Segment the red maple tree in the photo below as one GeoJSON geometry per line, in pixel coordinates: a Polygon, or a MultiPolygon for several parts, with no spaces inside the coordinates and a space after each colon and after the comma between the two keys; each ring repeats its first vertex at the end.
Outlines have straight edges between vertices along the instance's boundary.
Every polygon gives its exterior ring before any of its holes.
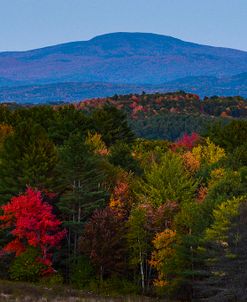
{"type": "Polygon", "coordinates": [[[18,256],[27,250],[27,248],[31,246],[40,250],[41,257],[36,260],[47,266],[48,270],[51,270],[52,262],[52,249],[59,245],[60,241],[64,238],[66,231],[61,229],[61,223],[52,212],[52,206],[49,204],[43,201],[41,192],[32,188],[28,188],[24,194],[17,197],[13,197],[9,203],[1,207],[4,215],[0,216],[1,226],[2,229],[10,229],[14,239],[3,248],[4,253],[14,253],[18,256]]]}
{"type": "Polygon", "coordinates": [[[194,132],[190,135],[186,133],[172,145],[172,150],[175,151],[180,148],[187,150],[191,150],[198,142],[200,138],[199,134],[194,132]]]}

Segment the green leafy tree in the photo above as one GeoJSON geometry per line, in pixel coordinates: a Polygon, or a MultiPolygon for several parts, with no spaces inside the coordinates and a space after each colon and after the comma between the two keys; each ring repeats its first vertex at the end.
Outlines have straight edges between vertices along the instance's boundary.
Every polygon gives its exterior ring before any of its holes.
{"type": "Polygon", "coordinates": [[[19,281],[26,281],[33,282],[37,281],[41,278],[42,274],[42,272],[46,267],[41,262],[37,261],[37,258],[41,257],[41,253],[35,248],[31,247],[29,247],[26,251],[14,259],[10,267],[10,275],[11,279],[19,281]]]}
{"type": "Polygon", "coordinates": [[[235,197],[244,196],[247,192],[246,184],[247,180],[247,167],[243,167],[237,172],[233,171],[229,171],[221,178],[217,181],[211,186],[209,191],[202,206],[205,214],[205,218],[204,219],[208,221],[208,224],[212,223],[212,215],[213,209],[219,205],[226,200],[231,199],[235,197]]]}
{"type": "Polygon", "coordinates": [[[150,234],[145,226],[147,219],[145,208],[138,207],[133,209],[131,213],[127,224],[128,226],[128,230],[127,239],[129,248],[130,258],[130,265],[134,267],[139,267],[139,271],[138,276],[140,276],[140,281],[143,293],[145,291],[147,286],[148,270],[147,272],[148,265],[149,255],[151,247],[150,238],[150,234]]]}
{"type": "Polygon", "coordinates": [[[130,267],[133,269],[134,273],[137,277],[135,281],[140,285],[141,283],[142,291],[144,292],[149,290],[151,285],[151,281],[153,277],[153,271],[151,263],[150,263],[152,251],[152,241],[156,234],[170,227],[175,214],[178,209],[178,205],[174,202],[168,202],[157,208],[149,204],[142,204],[133,207],[127,222],[128,231],[127,234],[127,240],[129,252],[130,267]]]}
{"type": "Polygon", "coordinates": [[[182,300],[191,301],[193,294],[193,284],[200,274],[199,269],[203,259],[197,251],[200,241],[201,235],[205,227],[202,218],[202,212],[199,204],[192,201],[190,202],[185,202],[180,205],[180,209],[172,221],[170,227],[155,235],[153,242],[154,248],[152,255],[151,263],[158,273],[158,278],[154,280],[154,285],[159,291],[182,300]]]}
{"type": "Polygon", "coordinates": [[[158,206],[167,202],[168,201],[177,201],[175,202],[189,201],[193,199],[197,185],[198,185],[196,181],[186,172],[181,158],[175,154],[171,152],[166,152],[158,163],[153,163],[149,169],[146,169],[144,176],[144,181],[140,183],[140,193],[137,194],[140,200],[148,200],[154,205],[158,206]]]}

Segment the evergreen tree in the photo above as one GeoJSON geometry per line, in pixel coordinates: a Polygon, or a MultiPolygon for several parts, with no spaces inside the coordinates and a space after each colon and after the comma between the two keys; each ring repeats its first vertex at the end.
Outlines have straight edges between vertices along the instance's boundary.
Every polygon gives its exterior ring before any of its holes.
{"type": "Polygon", "coordinates": [[[72,134],[59,151],[59,158],[60,160],[57,169],[60,176],[58,180],[59,185],[58,189],[61,193],[61,200],[58,206],[62,212],[64,223],[68,230],[68,238],[67,236],[68,246],[69,262],[78,255],[78,239],[83,230],[83,225],[88,217],[91,215],[96,208],[104,207],[107,195],[102,183],[104,178],[104,171],[101,167],[101,158],[90,151],[90,148],[83,140],[80,134],[72,134]]]}
{"type": "Polygon", "coordinates": [[[194,294],[193,287],[194,284],[204,273],[201,268],[204,259],[198,248],[200,244],[202,235],[207,225],[204,219],[201,205],[194,201],[182,203],[180,212],[176,216],[174,222],[174,227],[176,231],[176,237],[177,241],[175,247],[175,256],[172,262],[173,263],[170,276],[173,275],[171,287],[171,290],[176,291],[176,296],[180,298],[187,297],[189,301],[193,299],[194,294]],[[176,277],[173,276],[174,272],[176,277]]]}
{"type": "Polygon", "coordinates": [[[105,106],[104,108],[95,110],[92,114],[92,118],[94,127],[97,133],[100,133],[104,142],[105,142],[108,147],[119,141],[126,143],[131,143],[134,139],[134,135],[129,126],[127,120],[126,115],[121,111],[112,106],[105,106]]]}
{"type": "Polygon", "coordinates": [[[209,301],[220,301],[224,302],[231,301],[246,301],[247,296],[246,285],[247,254],[246,251],[247,236],[246,227],[246,219],[247,207],[246,198],[243,197],[239,198],[233,198],[222,203],[213,210],[213,224],[207,228],[204,238],[204,245],[205,269],[207,272],[207,276],[200,281],[195,283],[195,292],[196,296],[201,298],[202,302],[205,297],[209,301]]]}
{"type": "Polygon", "coordinates": [[[225,125],[222,123],[217,123],[212,125],[209,129],[207,134],[212,140],[212,141],[226,149],[227,151],[232,152],[233,150],[241,145],[246,143],[247,135],[247,121],[243,120],[234,120],[229,123],[225,125]]]}
{"type": "Polygon", "coordinates": [[[34,124],[38,124],[43,127],[46,131],[47,132],[49,128],[54,122],[54,120],[56,112],[51,106],[43,105],[42,106],[24,107],[19,108],[13,111],[11,120],[11,124],[13,127],[17,127],[16,126],[24,121],[30,121],[30,123],[34,124]]]}
{"type": "Polygon", "coordinates": [[[55,175],[54,173],[54,169],[57,162],[57,152],[53,143],[48,139],[47,135],[42,127],[36,124],[31,124],[27,122],[23,122],[17,126],[13,133],[6,138],[0,153],[0,183],[1,203],[8,200],[14,195],[18,195],[20,192],[24,192],[27,186],[31,186],[40,189],[40,190],[52,188],[55,175]]]}
{"type": "Polygon", "coordinates": [[[119,166],[125,170],[134,172],[138,174],[141,174],[141,169],[137,160],[133,157],[131,153],[131,149],[126,143],[118,142],[111,147],[110,152],[109,159],[110,163],[114,165],[115,166],[119,166]]]}
{"type": "Polygon", "coordinates": [[[68,139],[71,134],[79,133],[82,135],[86,135],[88,131],[92,128],[92,122],[90,117],[85,115],[83,111],[77,109],[72,105],[68,106],[60,107],[55,111],[54,119],[52,123],[48,129],[48,133],[49,137],[53,140],[56,145],[61,145],[68,139]]]}

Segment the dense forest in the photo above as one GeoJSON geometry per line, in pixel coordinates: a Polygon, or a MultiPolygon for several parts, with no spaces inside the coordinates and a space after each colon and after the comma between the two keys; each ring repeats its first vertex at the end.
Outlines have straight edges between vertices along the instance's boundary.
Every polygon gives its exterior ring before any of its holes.
{"type": "MultiPolygon", "coordinates": [[[[231,97],[217,97],[219,96],[205,97],[202,101],[198,95],[184,92],[183,90],[177,92],[161,94],[162,93],[148,94],[144,92],[140,95],[136,94],[122,95],[114,95],[113,97],[92,99],[73,104],[76,109],[89,112],[97,108],[101,108],[104,106],[112,106],[122,111],[126,114],[129,125],[137,137],[141,137],[149,139],[164,139],[174,141],[186,133],[190,133],[194,132],[205,133],[211,123],[218,121],[225,124],[232,119],[247,119],[247,100],[239,96],[231,97]]],[[[26,108],[34,107],[32,105],[23,105],[12,102],[1,104],[11,109],[26,108]]],[[[55,107],[59,107],[66,103],[61,102],[49,103],[55,107]]]]}
{"type": "Polygon", "coordinates": [[[202,101],[195,95],[180,92],[169,94],[115,96],[111,98],[88,101],[70,105],[20,106],[13,104],[2,104],[0,108],[0,279],[30,282],[48,285],[67,284],[73,287],[106,295],[141,294],[184,301],[246,301],[247,237],[246,227],[247,195],[247,101],[241,98],[207,98],[202,101]]]}

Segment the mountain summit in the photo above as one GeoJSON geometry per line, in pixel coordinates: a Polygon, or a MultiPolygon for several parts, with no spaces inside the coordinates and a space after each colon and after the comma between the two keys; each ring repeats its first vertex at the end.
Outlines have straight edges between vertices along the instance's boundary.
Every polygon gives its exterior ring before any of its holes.
{"type": "Polygon", "coordinates": [[[247,52],[232,49],[208,46],[187,42],[168,36],[145,33],[127,33],[121,32],[98,36],[88,41],[74,42],[57,45],[34,50],[17,52],[0,52],[0,87],[9,86],[17,86],[31,84],[42,84],[68,82],[103,82],[128,84],[159,84],[187,77],[207,76],[214,77],[229,77],[247,71],[247,52]]]}

